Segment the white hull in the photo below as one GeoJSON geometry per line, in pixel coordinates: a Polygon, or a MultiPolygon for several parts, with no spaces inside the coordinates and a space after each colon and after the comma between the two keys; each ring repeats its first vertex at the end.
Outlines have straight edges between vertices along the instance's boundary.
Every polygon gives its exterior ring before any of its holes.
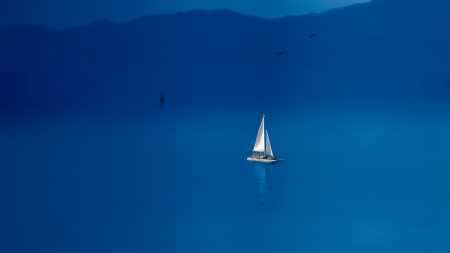
{"type": "Polygon", "coordinates": [[[252,161],[258,162],[262,162],[269,163],[275,162],[278,160],[263,159],[248,157],[247,160],[252,161]]]}

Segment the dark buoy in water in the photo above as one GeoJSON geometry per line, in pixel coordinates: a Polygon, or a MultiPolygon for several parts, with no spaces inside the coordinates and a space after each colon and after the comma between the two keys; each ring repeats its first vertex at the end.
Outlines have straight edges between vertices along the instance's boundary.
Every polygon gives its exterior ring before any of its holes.
{"type": "Polygon", "coordinates": [[[160,103],[162,107],[163,106],[165,101],[163,94],[162,92],[160,99],[160,103]]]}

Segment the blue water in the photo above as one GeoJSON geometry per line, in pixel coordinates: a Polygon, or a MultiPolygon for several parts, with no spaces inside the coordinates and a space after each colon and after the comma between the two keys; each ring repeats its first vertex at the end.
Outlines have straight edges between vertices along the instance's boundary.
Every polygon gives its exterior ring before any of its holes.
{"type": "MultiPolygon", "coordinates": [[[[86,98],[96,102],[95,110],[90,110],[87,103],[76,106],[77,97],[60,108],[56,105],[61,99],[35,110],[26,109],[4,114],[0,126],[0,198],[2,205],[0,212],[1,252],[446,252],[450,250],[449,186],[450,172],[450,120],[447,81],[449,76],[441,74],[382,74],[330,73],[326,74],[272,73],[184,73],[142,74],[137,77],[134,73],[113,77],[94,77],[108,84],[130,80],[119,89],[129,90],[130,99],[119,99],[119,92],[110,92],[106,96],[101,89],[86,98]],[[275,164],[259,164],[246,161],[252,150],[262,115],[266,113],[266,123],[275,155],[286,160],[275,164]],[[166,103],[162,108],[158,103],[161,91],[165,93],[166,103]]],[[[41,85],[62,78],[49,76],[35,81],[41,85]]]]}

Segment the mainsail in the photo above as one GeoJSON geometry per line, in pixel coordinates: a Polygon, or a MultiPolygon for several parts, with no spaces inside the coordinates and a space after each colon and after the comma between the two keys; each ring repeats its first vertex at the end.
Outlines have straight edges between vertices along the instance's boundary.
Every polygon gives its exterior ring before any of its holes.
{"type": "Polygon", "coordinates": [[[266,149],[265,153],[271,156],[273,156],[273,152],[271,147],[269,137],[267,129],[266,132],[266,149]]]}
{"type": "Polygon", "coordinates": [[[263,114],[263,118],[261,123],[259,129],[256,140],[253,151],[258,152],[263,152],[265,151],[265,147],[264,142],[265,144],[264,136],[265,138],[264,131],[265,133],[264,124],[264,116],[263,114]]]}

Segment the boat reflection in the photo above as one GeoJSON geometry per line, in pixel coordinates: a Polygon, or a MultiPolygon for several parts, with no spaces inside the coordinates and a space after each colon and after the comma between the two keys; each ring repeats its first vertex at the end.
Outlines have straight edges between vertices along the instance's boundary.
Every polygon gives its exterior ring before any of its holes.
{"type": "Polygon", "coordinates": [[[270,163],[254,163],[253,165],[254,167],[255,177],[257,181],[259,195],[260,201],[265,201],[267,196],[267,191],[268,183],[270,179],[270,176],[272,172],[273,168],[274,165],[270,163]]]}

